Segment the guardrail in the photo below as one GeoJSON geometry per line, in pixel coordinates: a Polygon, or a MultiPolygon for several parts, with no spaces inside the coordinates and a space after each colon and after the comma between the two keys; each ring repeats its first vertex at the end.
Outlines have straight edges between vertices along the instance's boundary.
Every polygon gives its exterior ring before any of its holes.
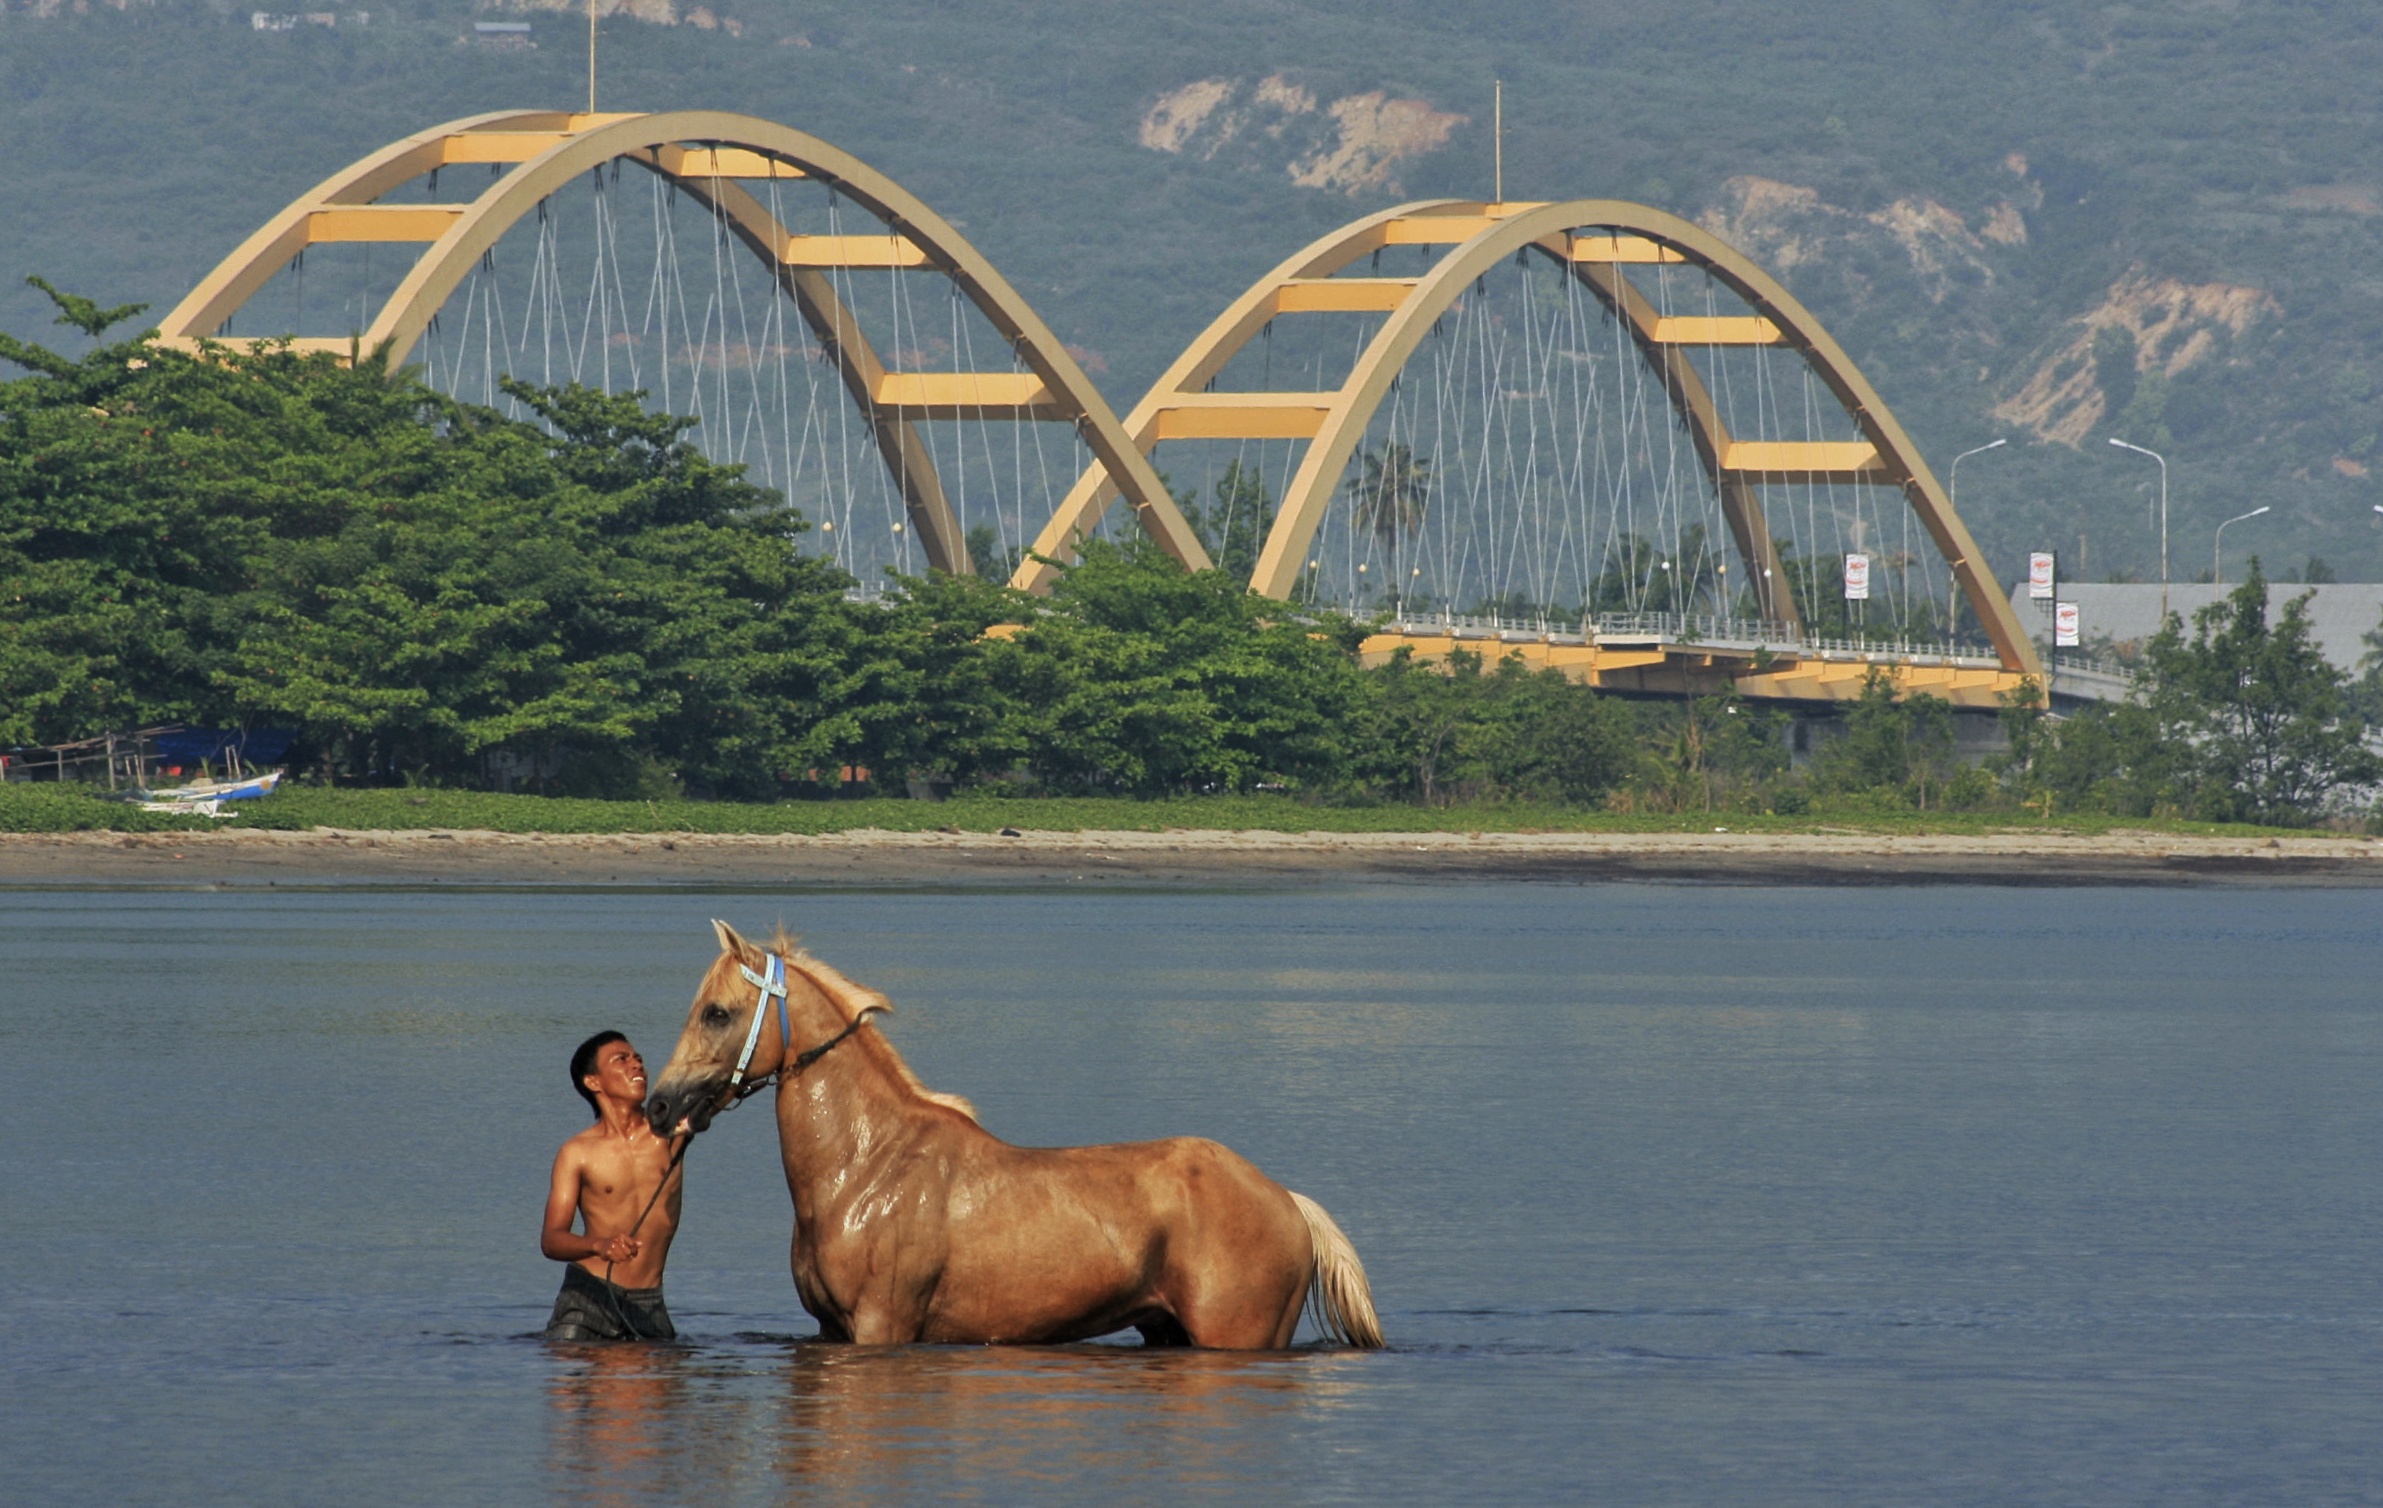
{"type": "Polygon", "coordinates": [[[2055,653],[2046,659],[2047,670],[2102,676],[2131,681],[2137,672],[2126,662],[2113,658],[2055,653]]]}
{"type": "Polygon", "coordinates": [[[1971,644],[1872,638],[1854,639],[1801,635],[1783,623],[1696,614],[1658,613],[1594,614],[1583,620],[1517,619],[1494,616],[1448,614],[1398,619],[1383,625],[1384,631],[1411,635],[1442,634],[1463,638],[1581,643],[1644,640],[1665,643],[1756,649],[1791,657],[1891,658],[1906,662],[1972,668],[1995,668],[2000,661],[1988,648],[1971,644]]]}

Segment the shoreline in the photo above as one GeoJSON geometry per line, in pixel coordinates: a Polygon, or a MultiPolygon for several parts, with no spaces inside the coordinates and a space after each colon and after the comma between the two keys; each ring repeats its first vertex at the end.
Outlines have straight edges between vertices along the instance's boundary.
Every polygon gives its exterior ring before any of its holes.
{"type": "Polygon", "coordinates": [[[2203,837],[2148,833],[1889,836],[1848,833],[1290,833],[1264,830],[1030,831],[1014,835],[863,830],[823,835],[515,834],[466,830],[362,831],[321,828],[305,831],[0,834],[0,889],[126,886],[268,888],[282,885],[439,886],[754,886],[1269,882],[1515,880],[1744,884],[2276,885],[2342,887],[2383,885],[2383,842],[2343,837],[2203,837]]]}

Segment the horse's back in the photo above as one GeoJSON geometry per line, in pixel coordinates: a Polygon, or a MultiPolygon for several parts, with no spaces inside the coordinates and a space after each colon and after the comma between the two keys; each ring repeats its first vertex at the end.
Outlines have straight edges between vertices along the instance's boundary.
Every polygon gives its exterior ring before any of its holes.
{"type": "Polygon", "coordinates": [[[1304,1233],[1304,1225],[1289,1193],[1233,1149],[1211,1139],[1185,1136],[1148,1141],[1059,1148],[1016,1148],[1028,1169],[1064,1183],[1104,1188],[1141,1206],[1152,1220],[1167,1221],[1187,1216],[1206,1221],[1233,1218],[1237,1211],[1282,1233],[1304,1233]]]}
{"type": "Polygon", "coordinates": [[[1286,1344],[1313,1264],[1308,1228],[1291,1195],[1232,1149],[1206,1138],[1182,1137],[1153,1141],[1059,1148],[1001,1147],[957,1186],[949,1268],[940,1306],[962,1332],[975,1326],[962,1313],[995,1296],[979,1284],[1039,1309],[1015,1280],[1030,1273],[1039,1297],[1086,1314],[1089,1335],[1170,1315],[1196,1345],[1259,1346],[1286,1344]]]}

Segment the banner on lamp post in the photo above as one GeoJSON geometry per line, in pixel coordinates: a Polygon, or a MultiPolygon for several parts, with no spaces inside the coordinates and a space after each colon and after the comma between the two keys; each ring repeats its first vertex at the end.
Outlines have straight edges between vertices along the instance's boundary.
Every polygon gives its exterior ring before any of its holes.
{"type": "Polygon", "coordinates": [[[2054,641],[2056,647],[2077,647],[2081,644],[2079,610],[2075,602],[2056,602],[2054,610],[2054,641]]]}
{"type": "Polygon", "coordinates": [[[1866,601],[1870,594],[1870,573],[1871,557],[1865,553],[1848,553],[1844,559],[1844,596],[1847,601],[1866,601]]]}
{"type": "Polygon", "coordinates": [[[2055,594],[2056,570],[2056,555],[2051,552],[2033,552],[2029,557],[2028,594],[2031,599],[2044,600],[2053,598],[2055,594]]]}

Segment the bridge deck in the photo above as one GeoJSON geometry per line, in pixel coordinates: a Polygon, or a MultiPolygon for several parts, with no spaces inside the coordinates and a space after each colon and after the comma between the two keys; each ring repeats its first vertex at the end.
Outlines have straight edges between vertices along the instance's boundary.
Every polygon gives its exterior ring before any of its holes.
{"type": "MultiPolygon", "coordinates": [[[[1971,646],[1868,643],[1800,637],[1782,625],[1674,614],[1602,615],[1586,624],[1563,628],[1488,618],[1446,617],[1391,622],[1363,642],[1360,654],[1367,665],[1383,664],[1402,648],[1427,661],[1461,650],[1494,662],[1515,656],[1532,669],[1551,668],[1599,689],[1677,697],[1735,694],[1751,698],[1831,703],[1858,698],[1869,675],[1884,674],[1900,695],[1927,692],[1960,707],[1992,710],[2026,679],[1992,654],[1971,646]]],[[[2050,665],[2054,702],[2122,701],[2132,684],[2124,669],[2087,662],[2050,665]]]]}

